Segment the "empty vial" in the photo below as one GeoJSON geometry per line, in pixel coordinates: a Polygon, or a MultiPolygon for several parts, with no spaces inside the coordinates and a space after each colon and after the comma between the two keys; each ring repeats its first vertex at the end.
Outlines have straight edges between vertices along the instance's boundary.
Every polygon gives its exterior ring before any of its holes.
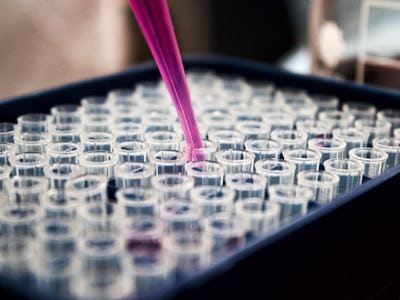
{"type": "Polygon", "coordinates": [[[194,181],[195,186],[208,185],[213,185],[222,186],[224,177],[224,171],[222,167],[218,162],[210,161],[194,161],[186,164],[185,167],[186,174],[192,177],[194,181]]]}
{"type": "Polygon", "coordinates": [[[385,169],[387,169],[393,167],[399,164],[400,162],[400,138],[387,137],[385,138],[375,138],[372,142],[372,146],[375,148],[382,150],[388,154],[388,159],[387,157],[386,162],[385,169]]]}
{"type": "Polygon", "coordinates": [[[277,202],[280,206],[280,221],[282,225],[293,220],[301,217],[305,215],[307,211],[307,206],[309,202],[313,196],[313,191],[308,187],[303,187],[293,184],[280,184],[276,185],[269,186],[269,201],[277,202]]]}
{"type": "Polygon", "coordinates": [[[116,141],[113,146],[114,152],[118,154],[120,163],[127,162],[146,162],[148,159],[148,155],[150,147],[147,142],[136,140],[130,141],[116,141]]]}
{"type": "Polygon", "coordinates": [[[17,125],[13,123],[7,122],[0,122],[0,143],[13,143],[14,141],[14,137],[17,127],[17,125]]]}
{"type": "Polygon", "coordinates": [[[270,139],[255,139],[253,140],[249,140],[245,141],[245,149],[246,151],[251,152],[255,154],[255,162],[266,159],[279,159],[280,155],[281,155],[282,145],[280,142],[270,139]]]}
{"type": "Polygon", "coordinates": [[[171,199],[178,199],[182,200],[189,201],[189,194],[194,185],[194,179],[188,175],[180,174],[161,174],[151,178],[151,184],[153,188],[159,192],[160,196],[160,201],[163,202],[167,201],[171,199]]]}
{"type": "Polygon", "coordinates": [[[289,129],[285,130],[281,129],[276,129],[271,132],[271,139],[274,140],[278,141],[282,146],[282,152],[286,149],[297,148],[305,148],[306,146],[308,135],[306,132],[301,131],[293,129],[289,129]]]}
{"type": "Polygon", "coordinates": [[[155,170],[154,166],[148,163],[138,162],[125,162],[121,164],[117,164],[114,168],[116,186],[120,188],[121,187],[135,187],[133,186],[140,187],[138,186],[145,187],[149,187],[151,183],[151,178],[155,175],[155,170]]]}
{"type": "Polygon", "coordinates": [[[344,158],[345,159],[337,158],[333,158],[325,161],[323,165],[325,170],[331,173],[333,173],[339,176],[338,195],[348,192],[361,185],[363,177],[364,171],[364,165],[361,163],[352,159],[344,158]]]}
{"type": "Polygon", "coordinates": [[[251,152],[243,150],[228,149],[226,150],[222,150],[218,151],[216,155],[216,159],[222,166],[224,170],[225,174],[241,172],[252,172],[254,164],[255,154],[251,152]]]}
{"type": "Polygon", "coordinates": [[[264,176],[267,180],[267,186],[270,187],[271,185],[282,184],[290,184],[294,183],[296,165],[292,162],[284,160],[267,159],[265,160],[261,160],[255,163],[255,172],[264,176]]]}
{"type": "Polygon", "coordinates": [[[173,150],[161,150],[154,152],[150,153],[149,158],[150,163],[155,167],[155,175],[168,174],[184,174],[184,167],[187,161],[186,155],[183,151],[173,150]]]}
{"type": "Polygon", "coordinates": [[[241,172],[237,173],[231,173],[226,175],[225,181],[227,186],[234,190],[236,194],[235,199],[237,201],[241,201],[248,198],[255,198],[264,199],[267,183],[267,179],[263,175],[255,173],[250,173],[241,172]]]}
{"type": "Polygon", "coordinates": [[[246,241],[249,241],[255,238],[263,236],[274,231],[278,229],[279,225],[280,213],[280,207],[278,203],[257,198],[249,198],[242,201],[236,202],[234,212],[236,217],[245,229],[246,233],[246,241]]]}
{"type": "Polygon", "coordinates": [[[77,142],[54,142],[56,143],[51,143],[47,146],[46,151],[49,158],[49,164],[64,163],[72,163],[77,164],[80,156],[83,153],[84,147],[83,145],[77,142]]]}
{"type": "Polygon", "coordinates": [[[380,149],[376,148],[368,147],[362,147],[360,148],[355,148],[350,150],[349,154],[349,158],[359,162],[364,165],[364,176],[363,180],[366,180],[374,178],[378,176],[385,171],[386,161],[389,155],[384,151],[380,149]]]}
{"type": "Polygon", "coordinates": [[[208,133],[208,139],[217,143],[217,148],[218,150],[227,149],[243,149],[244,143],[244,139],[245,137],[243,133],[237,130],[216,130],[208,133]]]}
{"type": "Polygon", "coordinates": [[[313,192],[312,200],[320,203],[325,204],[330,202],[336,197],[339,183],[339,176],[333,173],[326,171],[321,170],[317,171],[303,171],[297,174],[297,181],[298,185],[311,188],[313,192]]]}
{"type": "Polygon", "coordinates": [[[152,188],[134,187],[130,188],[121,188],[116,192],[116,196],[118,205],[122,208],[122,214],[127,217],[134,216],[156,216],[159,212],[159,201],[160,197],[158,191],[152,188]]]}

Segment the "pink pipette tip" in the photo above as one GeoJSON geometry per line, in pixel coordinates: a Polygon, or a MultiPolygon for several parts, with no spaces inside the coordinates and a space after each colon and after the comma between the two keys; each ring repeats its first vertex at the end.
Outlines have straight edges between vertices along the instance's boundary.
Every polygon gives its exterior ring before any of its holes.
{"type": "Polygon", "coordinates": [[[164,81],[175,106],[183,131],[189,151],[188,156],[188,160],[199,160],[199,157],[193,157],[200,154],[191,153],[190,149],[197,149],[202,148],[202,140],[198,128],[192,105],[181,56],[172,23],[168,6],[166,0],[129,0],[130,5],[152,54],[161,75],[164,81]]]}

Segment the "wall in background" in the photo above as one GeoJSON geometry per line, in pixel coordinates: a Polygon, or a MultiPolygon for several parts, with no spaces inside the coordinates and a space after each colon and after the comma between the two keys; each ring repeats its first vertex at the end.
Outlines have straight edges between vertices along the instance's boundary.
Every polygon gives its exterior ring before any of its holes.
{"type": "MultiPolygon", "coordinates": [[[[134,64],[152,59],[151,55],[133,16],[127,0],[1,0],[0,8],[0,99],[31,92],[50,87],[118,71],[134,64]]],[[[203,0],[168,0],[180,49],[183,54],[223,54],[252,59],[270,63],[275,63],[296,44],[296,37],[290,12],[290,3],[298,0],[276,1],[254,0],[250,1],[238,0],[225,1],[203,0]]]]}

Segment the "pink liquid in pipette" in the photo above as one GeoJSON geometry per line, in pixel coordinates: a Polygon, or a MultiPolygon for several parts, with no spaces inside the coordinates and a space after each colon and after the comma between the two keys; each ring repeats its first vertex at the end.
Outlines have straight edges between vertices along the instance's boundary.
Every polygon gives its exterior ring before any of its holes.
{"type": "Polygon", "coordinates": [[[188,156],[189,161],[196,158],[189,149],[197,149],[202,147],[202,142],[193,110],[183,65],[166,0],[129,0],[130,5],[147,43],[166,86],[173,101],[177,112],[189,151],[188,156]]]}

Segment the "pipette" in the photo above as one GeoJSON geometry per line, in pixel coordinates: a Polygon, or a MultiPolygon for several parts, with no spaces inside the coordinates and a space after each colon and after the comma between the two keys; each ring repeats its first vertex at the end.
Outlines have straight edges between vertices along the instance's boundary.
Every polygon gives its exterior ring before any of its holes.
{"type": "MultiPolygon", "coordinates": [[[[141,29],[163,79],[176,108],[177,113],[180,121],[188,148],[195,149],[202,147],[202,140],[197,125],[191,102],[189,90],[180,53],[174,31],[168,7],[166,0],[129,0],[133,12],[141,29]]],[[[193,155],[188,155],[190,161],[193,155]]]]}

